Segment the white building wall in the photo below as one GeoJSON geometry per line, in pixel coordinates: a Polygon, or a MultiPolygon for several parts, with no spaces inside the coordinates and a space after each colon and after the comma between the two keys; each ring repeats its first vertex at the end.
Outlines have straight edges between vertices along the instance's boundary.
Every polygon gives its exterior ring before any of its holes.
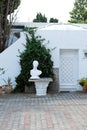
{"type": "MultiPolygon", "coordinates": [[[[87,78],[87,58],[84,58],[83,54],[84,50],[87,50],[87,31],[82,31],[82,30],[77,31],[67,30],[66,31],[60,30],[38,30],[37,33],[38,34],[42,36],[42,38],[43,38],[47,39],[45,41],[46,44],[49,40],[49,42],[46,46],[51,49],[56,48],[51,52],[52,56],[52,59],[54,63],[54,68],[59,68],[59,50],[62,49],[78,49],[79,54],[78,57],[79,64],[78,69],[79,67],[78,74],[78,79],[86,76],[87,78]]],[[[21,37],[13,44],[3,52],[0,55],[0,68],[4,68],[6,71],[4,75],[0,76],[0,84],[2,85],[4,84],[3,79],[3,78],[7,79],[9,77],[11,78],[14,85],[15,85],[15,77],[17,77],[20,72],[19,58],[18,55],[19,55],[18,48],[21,51],[25,50],[24,49],[23,43],[24,44],[26,43],[26,39],[24,34],[21,31],[21,37]]]]}
{"type": "Polygon", "coordinates": [[[15,77],[17,77],[17,76],[20,72],[20,68],[21,70],[19,63],[19,56],[18,58],[19,54],[19,50],[18,52],[19,49],[21,53],[24,49],[24,45],[22,45],[26,43],[25,36],[23,32],[21,32],[20,37],[17,41],[4,51],[1,53],[0,54],[0,68],[4,68],[5,72],[5,74],[0,76],[0,85],[4,85],[4,83],[3,79],[7,80],[9,76],[11,79],[14,87],[15,85],[15,77]]]}
{"type": "Polygon", "coordinates": [[[80,31],[75,30],[77,31],[68,30],[64,31],[66,30],[62,31],[64,30],[44,30],[46,31],[42,30],[41,31],[39,30],[38,29],[38,34],[42,36],[42,37],[46,39],[46,41],[45,42],[49,40],[48,48],[52,48],[56,47],[56,49],[52,51],[52,59],[54,62],[54,68],[57,67],[55,68],[59,68],[59,50],[62,49],[78,49],[79,54],[78,57],[79,64],[78,69],[79,67],[78,72],[78,79],[86,76],[87,78],[87,58],[84,58],[83,52],[85,51],[83,50],[87,50],[87,31],[79,30],[80,31]]]}

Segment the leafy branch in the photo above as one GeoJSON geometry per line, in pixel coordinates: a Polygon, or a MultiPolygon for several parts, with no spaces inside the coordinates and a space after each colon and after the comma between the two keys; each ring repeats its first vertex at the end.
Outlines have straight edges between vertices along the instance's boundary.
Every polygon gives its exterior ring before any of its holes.
{"type": "Polygon", "coordinates": [[[5,72],[4,68],[0,68],[0,75],[4,74],[5,72]]]}

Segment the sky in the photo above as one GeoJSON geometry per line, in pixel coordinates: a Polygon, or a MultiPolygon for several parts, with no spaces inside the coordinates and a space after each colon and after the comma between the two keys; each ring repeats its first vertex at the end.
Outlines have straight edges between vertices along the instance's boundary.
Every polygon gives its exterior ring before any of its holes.
{"type": "Polygon", "coordinates": [[[47,18],[49,22],[49,19],[53,17],[54,18],[56,18],[60,21],[58,22],[66,23],[67,23],[67,22],[70,18],[69,12],[72,11],[74,4],[75,0],[21,0],[21,3],[18,10],[19,10],[18,14],[17,15],[17,22],[32,22],[35,17],[36,19],[36,14],[40,12],[43,16],[44,15],[44,13],[47,18]]]}

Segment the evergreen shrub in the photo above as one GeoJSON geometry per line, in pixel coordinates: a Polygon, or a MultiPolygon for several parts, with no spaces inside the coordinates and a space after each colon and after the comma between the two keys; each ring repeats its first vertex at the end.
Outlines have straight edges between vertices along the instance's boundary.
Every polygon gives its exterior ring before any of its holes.
{"type": "Polygon", "coordinates": [[[16,85],[15,91],[20,92],[24,92],[25,86],[30,86],[30,82],[28,81],[30,77],[30,71],[33,67],[32,63],[33,63],[34,60],[37,60],[39,63],[38,70],[39,68],[42,72],[43,73],[39,76],[42,77],[49,77],[54,78],[53,67],[53,61],[51,59],[51,53],[50,55],[51,50],[46,48],[45,45],[41,44],[43,43],[45,39],[41,39],[43,38],[40,36],[36,36],[35,33],[37,31],[31,28],[26,28],[25,30],[29,33],[26,36],[26,45],[23,46],[25,46],[25,50],[21,53],[20,54],[20,61],[21,71],[17,78],[16,79],[17,87],[16,85]]]}

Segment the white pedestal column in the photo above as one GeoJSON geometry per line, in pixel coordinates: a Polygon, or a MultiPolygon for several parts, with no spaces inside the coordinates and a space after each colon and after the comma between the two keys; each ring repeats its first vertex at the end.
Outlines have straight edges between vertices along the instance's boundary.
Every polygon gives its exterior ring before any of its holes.
{"type": "Polygon", "coordinates": [[[34,82],[35,83],[36,93],[37,96],[45,96],[47,93],[47,88],[49,84],[52,80],[51,78],[41,78],[39,79],[29,79],[29,82],[34,82]]]}

